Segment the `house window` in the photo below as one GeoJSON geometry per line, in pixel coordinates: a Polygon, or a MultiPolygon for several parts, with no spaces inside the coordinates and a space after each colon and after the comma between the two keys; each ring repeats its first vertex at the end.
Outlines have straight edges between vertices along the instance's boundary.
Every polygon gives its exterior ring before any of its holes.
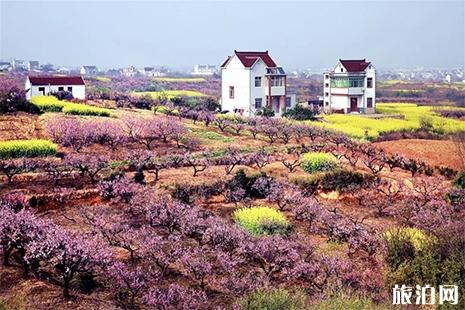
{"type": "Polygon", "coordinates": [[[327,100],[325,103],[325,106],[329,106],[329,102],[327,100]]]}
{"type": "Polygon", "coordinates": [[[261,77],[255,77],[255,87],[261,87],[261,77]]]}
{"type": "Polygon", "coordinates": [[[67,91],[70,92],[72,92],[72,87],[67,87],[67,91]]]}
{"type": "Polygon", "coordinates": [[[64,87],[58,87],[58,91],[64,91],[64,87]]]}
{"type": "Polygon", "coordinates": [[[325,83],[325,86],[326,88],[329,87],[329,83],[325,83]]]}
{"type": "Polygon", "coordinates": [[[229,89],[229,97],[230,99],[234,99],[234,86],[230,86],[229,89]]]}
{"type": "Polygon", "coordinates": [[[373,78],[367,78],[367,88],[372,88],[373,86],[373,78]]]}
{"type": "Polygon", "coordinates": [[[341,68],[341,72],[343,72],[343,68],[341,68]]]}
{"type": "Polygon", "coordinates": [[[286,97],[286,107],[289,108],[291,107],[291,97],[286,97]]]}
{"type": "Polygon", "coordinates": [[[255,109],[261,109],[262,107],[262,98],[256,98],[255,101],[255,109]]]}
{"type": "Polygon", "coordinates": [[[45,95],[45,87],[39,87],[38,90],[40,92],[42,92],[42,95],[45,95]]]}
{"type": "Polygon", "coordinates": [[[325,79],[329,79],[329,75],[326,74],[325,77],[325,79]]]}
{"type": "Polygon", "coordinates": [[[329,93],[327,92],[325,92],[325,97],[328,97],[329,95],[329,93]]]}
{"type": "Polygon", "coordinates": [[[367,108],[373,108],[373,98],[369,97],[368,99],[367,97],[367,108]]]}
{"type": "Polygon", "coordinates": [[[354,77],[350,77],[349,80],[349,86],[352,87],[363,87],[364,85],[364,79],[362,78],[354,77]]]}

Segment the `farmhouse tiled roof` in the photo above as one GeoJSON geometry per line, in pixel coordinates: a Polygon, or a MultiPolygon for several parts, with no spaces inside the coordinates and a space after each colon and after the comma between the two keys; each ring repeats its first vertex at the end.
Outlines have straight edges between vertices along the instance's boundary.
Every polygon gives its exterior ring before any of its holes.
{"type": "MultiPolygon", "coordinates": [[[[259,57],[264,63],[265,63],[267,67],[276,67],[276,63],[273,60],[268,53],[268,51],[263,52],[251,51],[238,51],[234,50],[235,54],[246,68],[249,68],[253,66],[259,57]]],[[[227,64],[231,57],[228,57],[225,62],[220,66],[223,67],[227,64]]]]}
{"type": "Polygon", "coordinates": [[[268,67],[276,67],[276,64],[270,56],[269,57],[268,51],[262,52],[245,52],[235,51],[235,53],[238,57],[245,67],[251,67],[256,61],[259,57],[268,67]]]}
{"type": "Polygon", "coordinates": [[[370,63],[371,62],[366,62],[366,60],[365,59],[357,60],[344,60],[340,59],[340,61],[341,63],[348,72],[359,72],[363,71],[367,68],[370,63]]]}
{"type": "Polygon", "coordinates": [[[79,76],[30,76],[28,77],[32,85],[85,85],[84,80],[79,76]]]}

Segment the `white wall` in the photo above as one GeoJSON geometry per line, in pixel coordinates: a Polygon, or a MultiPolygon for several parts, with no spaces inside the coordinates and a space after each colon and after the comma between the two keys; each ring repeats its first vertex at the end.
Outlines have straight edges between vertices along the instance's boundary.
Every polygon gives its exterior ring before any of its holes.
{"type": "Polygon", "coordinates": [[[251,81],[250,83],[251,70],[244,67],[236,55],[233,55],[226,67],[221,69],[222,79],[222,110],[234,111],[234,109],[243,109],[245,115],[251,114],[250,107],[250,89],[251,81]],[[234,97],[232,100],[229,96],[229,87],[234,86],[234,97]]]}
{"type": "Polygon", "coordinates": [[[364,107],[366,107],[366,98],[370,97],[373,98],[373,108],[371,109],[367,109],[367,113],[373,113],[375,112],[376,102],[375,94],[376,88],[376,73],[375,68],[371,65],[366,69],[366,73],[365,86],[367,86],[367,78],[371,77],[373,79],[372,88],[365,88],[365,98],[364,107]]]}
{"type": "Polygon", "coordinates": [[[334,95],[330,97],[330,102],[331,110],[339,110],[344,109],[344,110],[346,113],[349,106],[350,106],[349,101],[349,97],[345,96],[342,96],[334,95]]]}

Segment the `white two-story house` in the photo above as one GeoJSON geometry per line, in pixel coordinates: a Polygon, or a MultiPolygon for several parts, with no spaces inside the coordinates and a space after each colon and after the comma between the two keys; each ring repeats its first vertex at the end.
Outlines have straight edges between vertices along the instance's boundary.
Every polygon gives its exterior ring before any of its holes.
{"type": "Polygon", "coordinates": [[[221,103],[223,111],[235,112],[245,116],[254,116],[266,106],[274,111],[276,116],[281,116],[286,110],[295,106],[296,102],[296,94],[290,94],[287,90],[287,77],[282,67],[278,66],[268,53],[268,51],[262,52],[246,52],[234,51],[233,55],[228,57],[225,62],[221,65],[222,87],[221,103]]]}
{"type": "Polygon", "coordinates": [[[324,83],[323,106],[325,113],[332,113],[337,112],[344,113],[375,113],[375,104],[376,106],[375,92],[376,72],[372,64],[364,59],[360,60],[340,60],[332,72],[324,72],[323,83],[324,83]]]}

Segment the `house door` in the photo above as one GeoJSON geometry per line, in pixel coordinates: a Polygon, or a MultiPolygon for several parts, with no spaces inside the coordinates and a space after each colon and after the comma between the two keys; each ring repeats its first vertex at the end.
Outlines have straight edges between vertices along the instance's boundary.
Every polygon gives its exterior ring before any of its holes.
{"type": "Polygon", "coordinates": [[[355,97],[351,97],[350,100],[350,111],[353,112],[358,112],[357,103],[357,98],[355,97]]]}
{"type": "Polygon", "coordinates": [[[280,98],[276,96],[272,96],[272,110],[276,113],[274,114],[279,114],[280,112],[280,104],[279,100],[280,98]]]}

